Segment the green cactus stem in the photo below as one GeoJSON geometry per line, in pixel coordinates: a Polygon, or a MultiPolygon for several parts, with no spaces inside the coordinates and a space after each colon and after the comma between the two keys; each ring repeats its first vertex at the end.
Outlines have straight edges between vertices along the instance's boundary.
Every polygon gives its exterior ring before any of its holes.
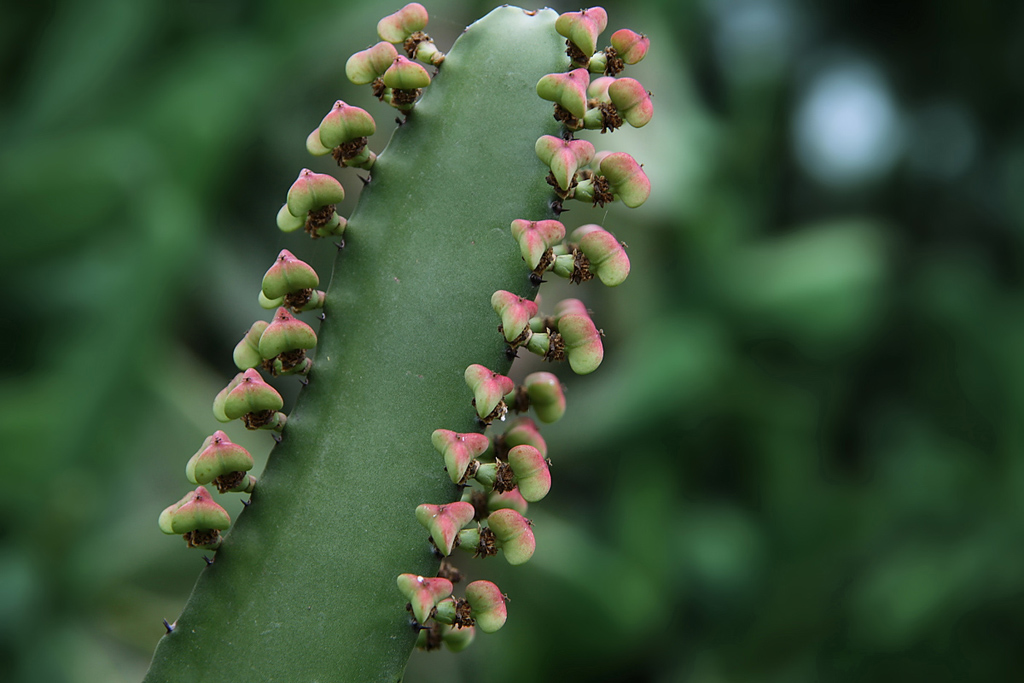
{"type": "MultiPolygon", "coordinates": [[[[457,486],[441,470],[429,438],[438,427],[464,433],[481,431],[462,373],[476,363],[505,375],[511,364],[503,337],[496,333],[490,296],[499,289],[532,299],[536,292],[508,226],[513,219],[551,220],[552,189],[545,181],[548,170],[533,150],[538,137],[560,133],[549,104],[535,95],[539,78],[566,69],[564,42],[553,29],[557,13],[501,7],[471,26],[458,40],[412,112],[376,160],[370,181],[348,223],[324,306],[315,364],[247,507],[223,541],[214,564],[205,568],[173,632],[162,637],[146,682],[210,681],[237,683],[259,681],[399,681],[417,637],[394,580],[401,574],[435,577],[440,565],[413,513],[417,505],[458,500],[457,486]],[[434,343],[440,329],[450,343],[434,343]]],[[[285,227],[298,228],[312,204],[286,208],[285,227]]],[[[372,63],[357,74],[369,84],[380,76],[372,63]]],[[[470,634],[454,634],[452,648],[463,647],[470,634]]]]}

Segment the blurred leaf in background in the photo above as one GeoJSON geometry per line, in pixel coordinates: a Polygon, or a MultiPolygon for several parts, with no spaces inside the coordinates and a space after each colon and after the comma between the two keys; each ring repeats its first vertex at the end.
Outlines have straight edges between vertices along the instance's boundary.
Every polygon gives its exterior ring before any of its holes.
{"type": "MultiPolygon", "coordinates": [[[[541,553],[516,572],[491,563],[486,570],[511,597],[509,625],[461,655],[415,654],[407,681],[900,681],[1015,680],[1024,666],[1023,459],[1024,349],[1024,127],[1024,6],[1013,2],[740,0],[606,4],[611,24],[649,33],[652,53],[629,73],[653,91],[656,113],[649,127],[596,138],[598,148],[634,150],[655,184],[652,199],[638,211],[573,209],[570,223],[599,222],[628,243],[634,272],[618,290],[563,288],[544,297],[582,296],[607,334],[606,368],[595,376],[567,377],[570,410],[549,436],[556,488],[533,515],[541,553]]],[[[110,683],[140,680],[165,619],[177,616],[203,561],[155,531],[160,508],[181,496],[183,463],[213,427],[208,402],[232,371],[230,349],[257,316],[256,283],[285,241],[273,228],[273,215],[299,168],[331,169],[306,154],[302,142],[336,98],[374,109],[342,76],[347,55],[370,44],[381,9],[338,2],[71,0],[4,7],[0,34],[0,214],[5,217],[0,281],[13,300],[1,324],[7,361],[0,373],[0,681],[110,683]]],[[[430,2],[432,35],[445,45],[489,6],[480,3],[430,2]]],[[[228,430],[265,460],[265,439],[228,430]]],[[[332,255],[312,249],[298,255],[326,271],[332,255]]]]}

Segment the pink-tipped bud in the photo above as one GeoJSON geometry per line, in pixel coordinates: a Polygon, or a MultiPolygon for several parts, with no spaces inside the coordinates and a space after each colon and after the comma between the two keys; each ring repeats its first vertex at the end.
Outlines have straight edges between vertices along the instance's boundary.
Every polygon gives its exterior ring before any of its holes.
{"type": "Polygon", "coordinates": [[[530,319],[537,315],[538,308],[535,302],[504,290],[499,290],[491,296],[491,305],[495,312],[501,317],[503,334],[507,342],[511,344],[519,340],[522,334],[527,330],[530,319]]]}
{"type": "Polygon", "coordinates": [[[184,535],[189,546],[216,549],[221,543],[219,531],[230,527],[230,517],[226,511],[214,501],[205,487],[199,486],[176,503],[163,510],[158,521],[159,528],[166,534],[179,534],[184,535]]]}
{"type": "Polygon", "coordinates": [[[454,628],[447,626],[442,626],[442,640],[447,648],[452,652],[460,652],[466,649],[474,640],[476,631],[474,626],[466,626],[459,628],[454,628]]]}
{"type": "Polygon", "coordinates": [[[343,201],[345,196],[344,187],[331,175],[315,173],[308,169],[303,169],[296,180],[289,189],[287,196],[287,209],[293,216],[302,217],[312,211],[343,201]]]}
{"type": "Polygon", "coordinates": [[[593,79],[588,87],[587,93],[589,98],[608,103],[611,102],[608,92],[609,87],[617,80],[613,77],[604,76],[593,79]]]}
{"type": "Polygon", "coordinates": [[[408,573],[397,576],[397,585],[400,591],[410,602],[416,621],[421,624],[425,624],[436,604],[445,598],[451,595],[453,588],[451,581],[441,577],[429,578],[408,573]]]}
{"type": "Polygon", "coordinates": [[[623,246],[612,234],[595,224],[588,224],[576,229],[570,236],[570,241],[576,243],[587,259],[587,267],[590,273],[594,274],[607,286],[617,286],[624,282],[630,271],[630,262],[623,246]]]}
{"type": "Polygon", "coordinates": [[[556,305],[554,311],[554,316],[556,320],[565,315],[574,314],[589,316],[590,313],[586,306],[580,299],[573,298],[570,298],[559,301],[556,305]]]}
{"type": "Polygon", "coordinates": [[[565,345],[565,353],[571,368],[576,374],[589,374],[598,368],[603,359],[603,349],[602,336],[588,315],[570,314],[558,318],[558,328],[565,345]]]}
{"type": "Polygon", "coordinates": [[[279,429],[284,425],[283,414],[277,413],[283,406],[283,400],[278,392],[263,380],[255,369],[248,369],[242,375],[241,381],[228,392],[223,404],[224,415],[230,419],[242,419],[248,429],[266,428],[279,429]]]}
{"type": "Polygon", "coordinates": [[[465,381],[474,394],[476,411],[481,420],[486,424],[490,424],[494,419],[503,419],[507,409],[503,399],[509,393],[513,390],[515,385],[512,380],[481,365],[475,364],[468,367],[464,374],[465,381]]]}
{"type": "Polygon", "coordinates": [[[607,13],[602,7],[592,7],[581,11],[564,13],[557,18],[555,24],[556,31],[561,35],[569,40],[588,58],[594,53],[599,36],[607,26],[607,13]]]}
{"type": "Polygon", "coordinates": [[[331,149],[353,140],[373,135],[376,129],[374,120],[370,114],[361,108],[349,105],[338,99],[319,125],[319,140],[324,147],[331,149]]]}
{"type": "Polygon", "coordinates": [[[510,449],[508,455],[508,462],[515,475],[516,485],[525,500],[529,502],[536,502],[544,498],[550,490],[551,478],[547,460],[536,448],[528,445],[521,445],[510,449]]]}
{"type": "Polygon", "coordinates": [[[239,372],[217,395],[213,402],[213,412],[216,419],[220,422],[230,422],[233,418],[228,417],[225,413],[225,406],[227,398],[231,391],[239,385],[245,377],[244,372],[239,372]]]}
{"type": "Polygon", "coordinates": [[[383,18],[378,22],[377,29],[378,34],[381,39],[390,43],[402,43],[414,33],[423,30],[427,25],[429,18],[427,10],[418,3],[409,3],[400,10],[383,18]]]}
{"type": "Polygon", "coordinates": [[[651,119],[653,115],[653,106],[650,95],[640,82],[631,78],[619,78],[609,85],[607,91],[608,98],[615,106],[618,113],[627,123],[636,128],[646,125],[651,119]]]}
{"type": "Polygon", "coordinates": [[[650,43],[650,39],[645,35],[636,33],[628,29],[621,29],[614,32],[610,39],[611,44],[620,59],[627,64],[635,64],[642,60],[648,51],[650,43]]]}
{"type": "Polygon", "coordinates": [[[536,545],[534,536],[530,522],[515,510],[507,509],[493,511],[488,517],[488,525],[504,552],[506,560],[512,565],[522,564],[529,560],[534,553],[536,545]]]}
{"type": "Polygon", "coordinates": [[[473,520],[475,512],[471,503],[459,501],[442,505],[421,504],[416,509],[416,518],[430,533],[435,545],[442,554],[446,556],[451,554],[452,548],[459,531],[473,520]]]}
{"type": "Polygon", "coordinates": [[[241,446],[233,443],[223,431],[218,430],[212,435],[206,438],[198,451],[191,457],[186,466],[186,476],[193,484],[206,484],[214,482],[220,491],[245,490],[251,482],[244,474],[253,468],[254,462],[249,452],[241,446]]]}
{"type": "Polygon", "coordinates": [[[233,353],[233,360],[237,368],[243,371],[247,369],[259,367],[264,359],[259,351],[259,338],[270,324],[265,321],[255,321],[244,337],[235,347],[233,353]]]}
{"type": "Polygon", "coordinates": [[[548,424],[558,421],[564,415],[566,407],[566,401],[562,384],[554,374],[547,372],[536,372],[529,375],[523,380],[530,400],[530,404],[539,420],[548,424]]]}
{"type": "Polygon", "coordinates": [[[565,237],[565,228],[563,224],[556,220],[529,221],[529,220],[518,219],[511,222],[511,233],[520,246],[521,255],[531,269],[537,269],[546,251],[565,237]]]}
{"type": "Polygon", "coordinates": [[[262,283],[262,293],[269,299],[275,299],[280,298],[288,294],[317,287],[319,283],[319,277],[313,268],[293,255],[290,251],[284,249],[279,254],[274,263],[265,274],[262,283]]]}
{"type": "Polygon", "coordinates": [[[286,308],[281,307],[276,312],[273,320],[260,337],[259,350],[264,359],[268,360],[292,351],[313,349],[317,344],[317,336],[310,326],[294,317],[286,308]]]}
{"type": "Polygon", "coordinates": [[[462,483],[471,462],[487,451],[490,445],[490,440],[485,435],[476,433],[466,433],[462,434],[449,430],[439,429],[432,432],[432,443],[436,450],[443,456],[448,473],[453,483],[458,484],[462,483]]]}
{"type": "Polygon", "coordinates": [[[569,190],[574,180],[578,169],[590,163],[594,155],[595,151],[593,144],[584,140],[565,140],[559,137],[546,135],[538,139],[535,145],[535,151],[537,155],[550,169],[555,180],[563,191],[569,190]]]}
{"type": "Polygon", "coordinates": [[[396,48],[389,42],[380,42],[370,48],[353,54],[348,60],[345,67],[346,75],[353,84],[360,85],[369,84],[383,75],[398,55],[396,48]]]}
{"type": "Polygon", "coordinates": [[[600,172],[607,180],[614,195],[621,199],[627,207],[635,208],[644,203],[649,196],[651,191],[650,181],[639,164],[628,153],[610,153],[600,160],[600,172]]]}
{"type": "Polygon", "coordinates": [[[541,98],[558,104],[572,115],[578,119],[582,119],[586,113],[587,91],[589,84],[589,72],[585,69],[581,68],[565,73],[554,73],[543,76],[539,81],[536,87],[537,93],[541,98]]]}
{"type": "Polygon", "coordinates": [[[469,603],[475,624],[482,631],[486,633],[493,633],[500,629],[505,623],[507,616],[505,597],[494,583],[483,580],[471,582],[465,589],[465,599],[469,603]]]}
{"type": "Polygon", "coordinates": [[[431,83],[430,75],[423,66],[403,56],[399,55],[383,75],[384,84],[388,87],[400,90],[413,90],[426,87],[431,83]]]}

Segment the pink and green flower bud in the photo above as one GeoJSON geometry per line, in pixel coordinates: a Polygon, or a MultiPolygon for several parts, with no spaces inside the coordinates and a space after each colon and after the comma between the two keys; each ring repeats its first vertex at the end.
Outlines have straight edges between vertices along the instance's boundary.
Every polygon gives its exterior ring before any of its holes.
{"type": "Polygon", "coordinates": [[[371,115],[361,108],[350,105],[339,99],[321,122],[318,128],[321,145],[328,148],[329,150],[349,142],[373,135],[376,130],[375,122],[371,115]]]}
{"type": "Polygon", "coordinates": [[[191,458],[186,466],[186,476],[191,483],[203,485],[213,482],[220,492],[251,492],[256,482],[255,478],[244,474],[254,467],[253,458],[245,448],[230,441],[225,433],[218,430],[212,435],[206,438],[200,448],[191,458]]]}
{"type": "Polygon", "coordinates": [[[409,3],[400,10],[383,18],[378,22],[377,29],[378,35],[382,40],[397,44],[402,43],[414,33],[421,31],[426,27],[429,17],[427,10],[418,3],[409,3]]]}
{"type": "Polygon", "coordinates": [[[536,502],[544,498],[550,490],[551,480],[548,464],[544,456],[533,446],[521,445],[510,449],[508,456],[508,463],[515,475],[516,485],[524,500],[531,502],[536,502]]]}
{"type": "Polygon", "coordinates": [[[483,423],[489,425],[495,419],[503,420],[508,408],[504,401],[504,396],[512,391],[515,385],[512,380],[481,365],[475,364],[468,367],[464,374],[465,381],[474,394],[474,403],[477,414],[483,423]]]}
{"type": "Polygon", "coordinates": [[[472,521],[474,517],[474,510],[473,505],[467,502],[459,501],[441,505],[421,504],[416,509],[417,520],[429,531],[435,546],[445,556],[450,555],[454,544],[460,530],[472,521]]]}
{"type": "Polygon", "coordinates": [[[319,283],[319,277],[313,268],[293,255],[288,249],[282,249],[274,263],[265,274],[262,281],[262,292],[269,299],[281,298],[288,294],[317,287],[319,283]]]}
{"type": "Polygon", "coordinates": [[[649,49],[650,39],[645,35],[636,33],[628,29],[619,29],[613,33],[610,39],[611,44],[620,59],[627,64],[631,65],[637,63],[643,59],[649,49]]]}
{"type": "Polygon", "coordinates": [[[446,57],[445,53],[438,49],[433,41],[428,38],[417,42],[412,56],[418,61],[422,63],[438,66],[443,62],[446,57]]]}
{"type": "MultiPolygon", "coordinates": [[[[522,416],[512,422],[501,438],[505,448],[510,448],[521,445],[529,445],[535,448],[546,458],[548,453],[546,442],[534,421],[528,417],[522,416]]],[[[559,382],[557,387],[559,396],[561,395],[562,409],[564,413],[564,393],[559,382]]],[[[533,373],[536,374],[548,374],[552,373],[533,373]]]]}
{"type": "Polygon", "coordinates": [[[259,350],[259,338],[269,325],[266,321],[259,320],[255,322],[234,349],[232,357],[237,368],[242,371],[260,366],[264,360],[259,350]]]}
{"type": "Polygon", "coordinates": [[[248,429],[269,429],[280,431],[286,422],[286,418],[283,413],[278,412],[283,406],[283,400],[278,392],[263,380],[255,369],[248,369],[242,375],[242,379],[227,394],[223,403],[223,413],[229,420],[241,419],[248,429]]]}
{"type": "Polygon", "coordinates": [[[289,210],[287,204],[283,204],[277,214],[276,221],[280,230],[287,233],[297,231],[305,226],[306,216],[295,216],[289,210]]]}
{"type": "Polygon", "coordinates": [[[475,626],[467,626],[459,628],[452,628],[448,626],[442,626],[442,638],[444,643],[451,652],[461,652],[471,645],[475,637],[475,626]]]}
{"type": "Polygon", "coordinates": [[[287,196],[287,209],[293,216],[304,217],[310,212],[314,212],[326,206],[332,206],[344,200],[345,196],[344,188],[334,177],[327,174],[315,173],[308,169],[303,169],[296,180],[289,189],[287,196]]]}
{"type": "Polygon", "coordinates": [[[602,335],[588,315],[569,314],[560,317],[558,321],[558,329],[565,346],[565,353],[571,368],[577,374],[589,374],[598,368],[603,359],[603,350],[602,335]]]}
{"type": "Polygon", "coordinates": [[[390,88],[400,90],[414,90],[426,87],[431,83],[430,75],[423,66],[403,56],[399,55],[383,75],[384,84],[390,88]]]}
{"type": "Polygon", "coordinates": [[[227,398],[231,391],[239,385],[245,378],[244,372],[239,372],[216,396],[213,403],[213,412],[216,419],[220,422],[226,423],[235,418],[228,417],[225,413],[225,406],[227,398]]]}
{"type": "Polygon", "coordinates": [[[438,602],[451,595],[453,588],[451,581],[440,577],[430,578],[407,573],[397,576],[397,584],[400,592],[409,600],[416,621],[421,624],[425,624],[438,602]]]}
{"type": "Polygon", "coordinates": [[[389,42],[380,42],[370,48],[353,54],[347,61],[345,69],[346,75],[351,82],[357,85],[370,84],[384,74],[398,56],[396,48],[389,42]]]}
{"type": "MultiPolygon", "coordinates": [[[[539,81],[536,88],[538,94],[541,98],[555,103],[577,119],[583,119],[586,112],[587,96],[587,88],[589,84],[589,74],[586,69],[581,68],[565,73],[556,73],[543,76],[539,81]]],[[[571,123],[567,121],[567,126],[571,123]]]]}
{"type": "Polygon", "coordinates": [[[598,39],[607,26],[607,13],[602,7],[593,7],[581,11],[564,13],[557,18],[555,24],[556,31],[571,42],[581,53],[582,57],[569,54],[577,63],[586,64],[586,60],[595,52],[598,39]]]}
{"type": "Polygon", "coordinates": [[[538,156],[551,170],[552,175],[561,190],[568,192],[575,180],[577,170],[591,162],[595,152],[594,145],[584,140],[565,140],[559,137],[546,135],[539,138],[535,145],[535,151],[538,156]]]}
{"type": "Polygon", "coordinates": [[[268,360],[292,351],[313,349],[317,344],[317,336],[310,326],[294,317],[286,308],[282,307],[277,310],[273,320],[260,337],[259,344],[259,350],[263,357],[268,360]]]}
{"type": "Polygon", "coordinates": [[[529,335],[529,320],[537,315],[538,309],[535,302],[504,290],[499,290],[492,295],[491,300],[492,307],[502,320],[502,331],[507,342],[515,348],[525,342],[529,335]]]}
{"type": "Polygon", "coordinates": [[[533,271],[538,274],[548,267],[549,262],[545,262],[545,256],[551,248],[565,237],[565,229],[563,224],[556,220],[533,221],[518,219],[511,222],[512,235],[519,245],[522,257],[533,271]]]}
{"type": "MultiPolygon", "coordinates": [[[[547,372],[535,372],[527,376],[524,380],[524,385],[530,400],[530,404],[539,420],[548,424],[558,421],[564,414],[566,407],[566,401],[563,387],[560,381],[554,374],[547,372]]],[[[539,432],[534,436],[525,431],[522,436],[513,435],[512,439],[529,437],[534,440],[539,436],[539,432]]],[[[544,449],[536,448],[546,458],[546,443],[544,449]]],[[[506,436],[506,444],[510,443],[506,436]]]]}
{"type": "Polygon", "coordinates": [[[649,123],[653,115],[653,105],[651,101],[650,94],[639,81],[631,78],[621,78],[609,85],[607,92],[612,104],[616,107],[618,114],[628,123],[636,129],[649,123]]]}
{"type": "Polygon", "coordinates": [[[226,511],[214,501],[205,487],[199,486],[176,503],[166,508],[159,517],[158,525],[165,534],[182,534],[190,547],[198,547],[212,549],[218,548],[221,543],[220,531],[230,527],[230,517],[226,511]]]}
{"type": "Polygon", "coordinates": [[[592,100],[596,100],[600,102],[611,103],[611,100],[608,94],[608,88],[617,80],[613,77],[599,77],[591,80],[587,91],[588,97],[592,100]]]}
{"type": "Polygon", "coordinates": [[[486,633],[493,633],[500,629],[505,623],[507,616],[505,598],[496,585],[489,581],[480,580],[470,583],[465,589],[465,599],[469,603],[475,624],[482,631],[486,633]]]}
{"type": "Polygon", "coordinates": [[[453,483],[458,484],[464,483],[468,469],[473,461],[487,451],[490,445],[490,440],[485,435],[476,433],[466,433],[462,434],[449,430],[439,429],[432,432],[432,443],[436,450],[443,456],[448,473],[453,483]]]}
{"type": "Polygon", "coordinates": [[[504,552],[506,560],[512,565],[521,565],[530,559],[534,553],[536,545],[531,523],[515,510],[507,509],[500,509],[490,514],[488,518],[488,526],[495,535],[496,540],[504,552]]]}
{"type": "Polygon", "coordinates": [[[611,192],[623,202],[627,207],[635,208],[643,204],[649,196],[651,189],[650,182],[642,168],[630,154],[620,152],[607,155],[600,162],[600,173],[609,183],[611,192]]]}
{"type": "Polygon", "coordinates": [[[517,488],[511,490],[502,492],[490,491],[487,495],[487,507],[490,512],[502,509],[512,509],[522,515],[526,514],[529,505],[517,488]]]}
{"type": "Polygon", "coordinates": [[[569,239],[576,244],[586,259],[584,267],[590,274],[595,275],[607,286],[617,286],[624,282],[630,271],[630,262],[623,246],[612,234],[595,224],[588,224],[574,230],[569,239]]]}

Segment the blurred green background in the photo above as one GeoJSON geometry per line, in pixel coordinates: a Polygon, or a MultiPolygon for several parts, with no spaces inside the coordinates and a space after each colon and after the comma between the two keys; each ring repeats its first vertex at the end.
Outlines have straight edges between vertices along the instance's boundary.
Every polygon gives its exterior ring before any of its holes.
{"type": "MultiPolygon", "coordinates": [[[[1019,417],[1024,410],[1024,117],[1024,4],[946,0],[664,0],[608,4],[610,29],[629,27],[652,36],[649,58],[629,72],[653,91],[657,115],[647,129],[591,137],[600,147],[629,150],[646,166],[655,194],[640,210],[573,211],[568,225],[599,221],[629,244],[634,273],[617,291],[592,286],[544,293],[549,305],[565,294],[583,296],[607,334],[605,367],[593,377],[568,377],[569,413],[548,432],[556,485],[550,498],[533,508],[540,553],[516,572],[492,562],[487,571],[511,597],[509,624],[462,655],[414,654],[407,681],[644,681],[702,683],[854,681],[1009,681],[1024,673],[1024,436],[1019,417]]],[[[165,619],[175,619],[203,562],[155,529],[158,512],[183,494],[182,464],[213,427],[208,401],[233,372],[230,349],[260,311],[253,296],[263,271],[283,246],[328,271],[333,251],[298,244],[275,231],[273,217],[298,168],[331,169],[305,154],[303,139],[338,97],[368,108],[381,122],[374,149],[387,142],[389,114],[342,76],[347,55],[372,43],[378,16],[397,8],[334,1],[84,0],[4,4],[0,12],[0,197],[3,289],[16,298],[2,318],[5,364],[0,373],[0,678],[7,683],[122,683],[141,679],[165,619]]],[[[444,47],[489,4],[430,1],[431,32],[444,47]]],[[[228,431],[264,459],[269,439],[228,431]]]]}

